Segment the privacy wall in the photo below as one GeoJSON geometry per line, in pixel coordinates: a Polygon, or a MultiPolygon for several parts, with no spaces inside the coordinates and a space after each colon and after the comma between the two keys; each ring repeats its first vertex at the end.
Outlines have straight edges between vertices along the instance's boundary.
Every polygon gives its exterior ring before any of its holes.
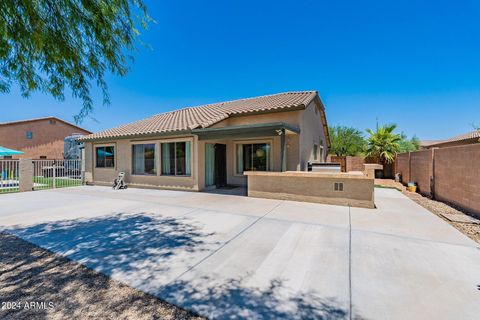
{"type": "Polygon", "coordinates": [[[471,145],[443,148],[438,148],[407,153],[397,155],[396,164],[396,172],[402,174],[402,183],[416,182],[420,193],[427,195],[439,200],[451,203],[479,216],[480,216],[480,144],[473,144],[471,145]]]}
{"type": "Polygon", "coordinates": [[[365,158],[361,156],[344,156],[328,155],[327,158],[327,162],[339,163],[341,164],[342,172],[359,171],[364,171],[365,158]]]}
{"type": "Polygon", "coordinates": [[[431,180],[433,176],[433,155],[434,149],[428,149],[430,150],[425,150],[413,152],[410,153],[410,175],[409,180],[417,183],[418,192],[424,195],[431,196],[433,184],[431,180]]]}
{"type": "Polygon", "coordinates": [[[476,213],[480,218],[480,144],[472,145],[435,149],[434,176],[435,182],[434,191],[436,199],[449,202],[457,205],[467,210],[476,213]]]}

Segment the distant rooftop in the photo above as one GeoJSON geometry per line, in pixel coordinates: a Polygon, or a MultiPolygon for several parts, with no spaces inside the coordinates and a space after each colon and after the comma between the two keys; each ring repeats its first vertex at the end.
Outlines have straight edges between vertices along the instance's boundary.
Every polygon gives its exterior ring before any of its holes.
{"type": "Polygon", "coordinates": [[[480,133],[479,129],[474,131],[470,132],[447,139],[443,140],[422,140],[420,143],[421,147],[434,147],[440,145],[457,142],[472,140],[473,143],[476,139],[478,141],[480,138],[480,133]]]}
{"type": "Polygon", "coordinates": [[[90,131],[80,127],[76,125],[56,117],[52,116],[46,116],[48,117],[43,117],[27,119],[11,121],[7,122],[1,122],[0,125],[1,126],[13,125],[31,122],[34,122],[46,120],[53,120],[65,123],[66,124],[79,129],[86,132],[91,133],[90,131]]]}

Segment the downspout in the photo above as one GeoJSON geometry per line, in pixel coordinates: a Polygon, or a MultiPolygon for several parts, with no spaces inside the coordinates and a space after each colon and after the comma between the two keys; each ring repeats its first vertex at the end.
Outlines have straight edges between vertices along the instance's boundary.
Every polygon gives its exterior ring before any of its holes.
{"type": "Polygon", "coordinates": [[[286,143],[285,130],[286,129],[282,128],[279,133],[280,134],[281,142],[281,171],[284,172],[286,171],[286,143]]]}

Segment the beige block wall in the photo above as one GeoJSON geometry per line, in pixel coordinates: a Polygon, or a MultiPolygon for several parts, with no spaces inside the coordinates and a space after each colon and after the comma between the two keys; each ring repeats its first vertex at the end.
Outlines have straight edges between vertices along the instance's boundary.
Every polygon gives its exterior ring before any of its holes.
{"type": "Polygon", "coordinates": [[[419,193],[430,196],[431,194],[431,177],[433,177],[433,156],[434,148],[429,150],[424,150],[412,152],[410,154],[410,175],[409,179],[417,184],[418,190],[419,193]]]}
{"type": "Polygon", "coordinates": [[[259,173],[247,173],[248,179],[248,196],[265,198],[323,203],[328,204],[374,208],[374,179],[370,179],[362,175],[353,175],[346,173],[332,174],[305,172],[259,173]],[[343,183],[343,191],[334,191],[334,185],[337,182],[343,183]]]}
{"type": "Polygon", "coordinates": [[[435,195],[436,199],[452,203],[457,205],[480,217],[480,144],[469,145],[447,148],[435,149],[435,162],[434,166],[435,184],[435,195]]]}

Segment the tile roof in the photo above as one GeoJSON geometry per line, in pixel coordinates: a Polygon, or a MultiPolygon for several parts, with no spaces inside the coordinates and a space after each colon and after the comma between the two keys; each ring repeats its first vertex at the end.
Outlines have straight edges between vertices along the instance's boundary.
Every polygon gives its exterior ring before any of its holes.
{"type": "Polygon", "coordinates": [[[428,147],[428,146],[436,144],[443,141],[444,140],[421,140],[420,142],[420,146],[423,147],[428,147]]]}
{"type": "Polygon", "coordinates": [[[449,143],[462,141],[469,140],[477,140],[477,142],[480,138],[480,130],[476,130],[471,132],[453,137],[445,140],[437,140],[433,141],[430,143],[426,143],[422,146],[426,147],[430,147],[449,143]]]}
{"type": "Polygon", "coordinates": [[[227,118],[233,115],[273,111],[273,110],[303,108],[309,104],[317,95],[317,91],[302,91],[300,92],[289,92],[244,99],[210,104],[186,108],[155,115],[149,118],[141,120],[114,128],[109,129],[85,136],[79,139],[84,141],[110,138],[157,134],[179,131],[185,131],[200,128],[206,128],[227,118]]]}

